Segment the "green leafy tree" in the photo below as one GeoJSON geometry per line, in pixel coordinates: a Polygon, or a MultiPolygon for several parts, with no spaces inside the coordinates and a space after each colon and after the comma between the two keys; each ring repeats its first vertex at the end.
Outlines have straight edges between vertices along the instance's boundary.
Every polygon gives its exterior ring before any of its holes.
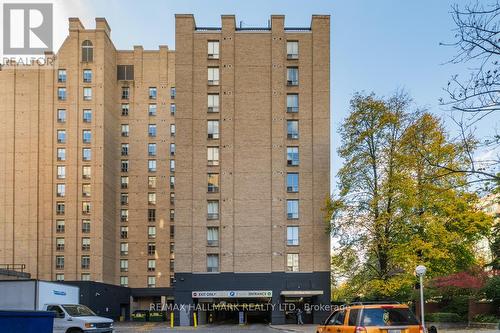
{"type": "Polygon", "coordinates": [[[439,119],[426,112],[410,111],[411,99],[402,92],[385,99],[374,96],[358,94],[351,100],[351,112],[340,128],[341,142],[339,154],[345,161],[338,174],[340,192],[338,198],[332,199],[326,206],[327,217],[332,217],[330,226],[336,249],[332,261],[334,280],[342,286],[336,293],[347,299],[355,297],[407,299],[411,297],[415,281],[413,271],[418,262],[428,266],[430,275],[437,275],[457,271],[475,264],[473,245],[480,237],[488,232],[491,220],[474,206],[477,197],[464,191],[465,178],[463,174],[447,172],[441,165],[460,166],[465,162],[461,146],[450,143],[439,119]],[[429,160],[439,162],[439,167],[430,165],[429,160]]]}

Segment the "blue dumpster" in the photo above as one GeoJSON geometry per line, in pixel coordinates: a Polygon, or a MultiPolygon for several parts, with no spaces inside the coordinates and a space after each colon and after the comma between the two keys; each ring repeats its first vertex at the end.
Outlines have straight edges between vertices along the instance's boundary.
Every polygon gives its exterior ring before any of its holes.
{"type": "Polygon", "coordinates": [[[0,311],[0,332],[5,333],[52,333],[55,313],[46,311],[0,311]]]}

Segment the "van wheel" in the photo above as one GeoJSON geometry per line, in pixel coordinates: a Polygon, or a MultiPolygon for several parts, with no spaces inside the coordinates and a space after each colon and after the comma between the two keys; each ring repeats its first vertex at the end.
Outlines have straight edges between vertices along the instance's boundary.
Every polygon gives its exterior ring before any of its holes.
{"type": "Polygon", "coordinates": [[[65,333],[83,333],[83,331],[81,329],[77,328],[71,328],[65,333]]]}

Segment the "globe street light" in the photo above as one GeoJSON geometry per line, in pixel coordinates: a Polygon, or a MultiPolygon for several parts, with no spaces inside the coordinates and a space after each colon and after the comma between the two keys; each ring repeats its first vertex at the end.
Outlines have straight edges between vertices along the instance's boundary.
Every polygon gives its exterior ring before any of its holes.
{"type": "Polygon", "coordinates": [[[422,265],[420,265],[416,267],[415,272],[418,277],[419,277],[420,281],[420,295],[421,315],[421,322],[423,329],[424,333],[426,332],[425,324],[424,309],[424,296],[423,287],[424,289],[423,282],[423,278],[426,272],[426,267],[422,265]]]}

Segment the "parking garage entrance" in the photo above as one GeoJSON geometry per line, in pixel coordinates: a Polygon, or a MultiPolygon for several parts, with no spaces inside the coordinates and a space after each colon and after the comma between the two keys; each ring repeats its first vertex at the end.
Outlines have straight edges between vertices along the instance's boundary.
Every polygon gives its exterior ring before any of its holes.
{"type": "Polygon", "coordinates": [[[197,310],[198,320],[200,324],[242,324],[265,323],[271,323],[272,302],[272,291],[268,290],[253,291],[193,291],[192,296],[197,310]]]}

